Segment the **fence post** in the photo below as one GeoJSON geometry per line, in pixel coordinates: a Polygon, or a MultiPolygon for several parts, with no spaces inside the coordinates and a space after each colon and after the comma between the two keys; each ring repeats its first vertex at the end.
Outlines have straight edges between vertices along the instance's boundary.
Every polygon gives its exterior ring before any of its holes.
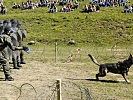
{"type": "Polygon", "coordinates": [[[57,42],[55,42],[55,63],[57,63],[57,42]]]}
{"type": "Polygon", "coordinates": [[[62,100],[61,95],[61,79],[57,79],[56,87],[57,89],[57,100],[62,100]]]}

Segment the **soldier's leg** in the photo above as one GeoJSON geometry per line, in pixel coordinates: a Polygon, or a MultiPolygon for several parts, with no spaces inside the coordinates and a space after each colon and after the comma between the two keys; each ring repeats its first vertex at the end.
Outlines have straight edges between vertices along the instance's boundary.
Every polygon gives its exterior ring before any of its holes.
{"type": "Polygon", "coordinates": [[[22,49],[20,52],[20,63],[22,64],[26,64],[26,62],[24,60],[24,54],[22,49]]]}
{"type": "Polygon", "coordinates": [[[16,56],[17,61],[17,65],[18,67],[22,67],[22,65],[20,63],[20,56],[19,58],[20,52],[18,51],[16,51],[16,54],[17,58],[16,56]]]}
{"type": "Polygon", "coordinates": [[[11,81],[15,80],[10,76],[10,72],[9,63],[7,60],[8,59],[0,58],[0,63],[2,64],[4,73],[5,75],[5,80],[11,81]]]}
{"type": "Polygon", "coordinates": [[[15,51],[13,51],[12,54],[13,68],[15,69],[19,69],[18,65],[17,64],[17,55],[15,51]]]}
{"type": "Polygon", "coordinates": [[[20,63],[19,56],[17,54],[17,65],[18,67],[22,67],[22,65],[20,63]]]}

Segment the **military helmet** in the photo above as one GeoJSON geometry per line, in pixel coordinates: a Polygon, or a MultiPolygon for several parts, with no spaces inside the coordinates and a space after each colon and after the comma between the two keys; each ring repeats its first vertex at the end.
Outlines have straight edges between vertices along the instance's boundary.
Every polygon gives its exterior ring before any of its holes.
{"type": "Polygon", "coordinates": [[[17,24],[17,20],[16,19],[12,19],[9,21],[13,24],[17,24]]]}
{"type": "Polygon", "coordinates": [[[3,26],[6,27],[11,27],[11,25],[10,21],[6,19],[6,20],[3,21],[3,26]]]}
{"type": "Polygon", "coordinates": [[[5,23],[10,23],[10,21],[6,19],[6,20],[3,21],[3,25],[5,23]]]}

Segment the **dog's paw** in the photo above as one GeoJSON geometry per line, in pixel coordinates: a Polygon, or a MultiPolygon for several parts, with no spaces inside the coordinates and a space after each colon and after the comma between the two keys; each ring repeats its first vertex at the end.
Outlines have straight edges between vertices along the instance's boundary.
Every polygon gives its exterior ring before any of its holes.
{"type": "Polygon", "coordinates": [[[127,84],[131,84],[131,82],[127,82],[127,84]]]}
{"type": "Polygon", "coordinates": [[[127,84],[131,84],[132,83],[128,80],[127,79],[127,84]]]}

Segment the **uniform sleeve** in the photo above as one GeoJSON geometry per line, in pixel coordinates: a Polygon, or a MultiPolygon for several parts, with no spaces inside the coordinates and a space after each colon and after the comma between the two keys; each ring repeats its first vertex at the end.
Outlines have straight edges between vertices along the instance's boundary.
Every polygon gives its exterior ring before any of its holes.
{"type": "Polygon", "coordinates": [[[23,47],[18,47],[14,46],[12,42],[11,37],[7,36],[5,39],[5,40],[7,43],[7,44],[11,50],[15,51],[16,50],[23,50],[23,47]]]}
{"type": "Polygon", "coordinates": [[[7,43],[10,49],[14,51],[15,49],[15,45],[14,47],[10,37],[6,37],[6,40],[5,40],[7,43]]]}

